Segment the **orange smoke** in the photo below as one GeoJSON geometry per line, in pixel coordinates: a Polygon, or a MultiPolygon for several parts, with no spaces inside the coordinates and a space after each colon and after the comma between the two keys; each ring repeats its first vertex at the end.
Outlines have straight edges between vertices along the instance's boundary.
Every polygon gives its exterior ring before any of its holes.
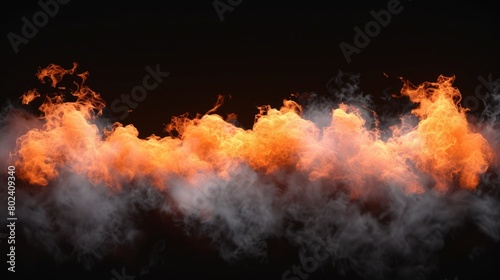
{"type": "Polygon", "coordinates": [[[479,183],[479,174],[484,173],[493,159],[493,151],[481,134],[472,132],[466,119],[465,110],[459,106],[461,95],[457,88],[452,87],[453,77],[440,76],[436,83],[427,82],[415,87],[407,82],[402,90],[402,94],[409,96],[411,101],[420,105],[411,112],[421,119],[417,128],[402,138],[401,146],[408,151],[412,152],[411,157],[420,169],[431,175],[436,180],[436,188],[443,191],[448,189],[454,178],[458,178],[460,187],[473,190],[479,183]]]}
{"type": "MultiPolygon", "coordinates": [[[[377,129],[367,129],[358,109],[344,104],[332,111],[330,125],[322,129],[302,116],[301,105],[286,99],[280,109],[262,106],[252,129],[247,130],[237,127],[212,112],[222,104],[221,98],[207,114],[191,119],[186,116],[174,117],[166,130],[179,132],[179,137],[158,137],[153,135],[145,139],[138,138],[138,131],[134,126],[115,123],[110,130],[100,131],[93,121],[104,109],[104,102],[99,95],[84,85],[88,73],[76,74],[76,64],[69,70],[54,65],[39,70],[37,75],[41,82],[50,77],[52,87],[56,88],[65,75],[78,75],[80,81],[72,92],[77,101],[67,103],[61,94],[46,99],[41,108],[44,124],[43,129],[33,129],[17,140],[17,166],[21,178],[34,185],[46,186],[63,172],[71,172],[85,176],[94,184],[104,184],[118,188],[125,183],[144,180],[161,189],[168,188],[172,179],[192,180],[198,174],[214,174],[227,179],[239,165],[247,165],[257,172],[268,174],[299,172],[311,180],[326,180],[337,186],[346,188],[355,196],[382,186],[396,186],[412,193],[419,193],[431,188],[444,192],[454,186],[472,190],[479,184],[479,175],[486,171],[493,158],[491,148],[481,134],[472,131],[465,117],[465,110],[458,105],[461,93],[452,86],[453,78],[440,76],[436,83],[425,83],[416,87],[406,82],[401,92],[419,105],[412,113],[420,119],[419,124],[411,128],[394,127],[392,137],[383,142],[377,129]],[[423,174],[434,181],[422,178],[423,174]]],[[[36,90],[23,95],[23,103],[28,103],[38,96],[36,90]]]]}

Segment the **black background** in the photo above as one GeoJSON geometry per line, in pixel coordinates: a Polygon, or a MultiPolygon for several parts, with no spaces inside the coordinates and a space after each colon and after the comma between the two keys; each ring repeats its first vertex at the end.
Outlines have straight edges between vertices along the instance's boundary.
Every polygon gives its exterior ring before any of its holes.
{"type": "MultiPolygon", "coordinates": [[[[8,32],[21,33],[23,15],[30,19],[41,7],[34,1],[1,4],[1,49],[3,66],[1,88],[2,103],[10,101],[19,106],[19,96],[27,90],[39,86],[34,75],[38,69],[52,63],[68,68],[75,62],[79,63],[78,71],[89,71],[88,85],[100,94],[108,104],[141,83],[147,66],[160,65],[161,70],[171,74],[157,88],[149,92],[147,98],[122,121],[115,112],[106,111],[106,117],[127,124],[132,123],[139,129],[141,138],[153,134],[165,136],[164,127],[171,117],[185,113],[204,113],[212,107],[219,94],[230,95],[220,113],[235,112],[244,127],[250,128],[260,105],[269,104],[277,108],[293,93],[314,92],[327,94],[326,84],[339,70],[361,74],[361,88],[377,98],[384,89],[393,88],[396,93],[401,84],[397,77],[404,77],[415,83],[434,81],[440,74],[456,76],[455,84],[465,96],[472,95],[479,84],[478,76],[499,78],[499,34],[498,11],[492,2],[488,4],[473,1],[467,4],[458,4],[453,1],[401,1],[402,13],[392,16],[391,22],[358,54],[352,55],[352,63],[347,62],[339,47],[340,42],[353,43],[355,25],[362,28],[373,19],[369,11],[386,9],[388,1],[272,1],[256,1],[244,0],[230,12],[225,12],[221,21],[211,1],[168,1],[101,2],[73,0],[60,7],[60,11],[26,44],[21,44],[16,55],[7,37],[8,32]]],[[[142,240],[138,249],[128,249],[99,263],[93,276],[104,279],[112,279],[111,268],[120,271],[123,266],[134,276],[146,264],[155,242],[164,239],[168,250],[163,252],[164,263],[159,270],[140,278],[159,276],[177,279],[182,273],[192,273],[199,276],[226,273],[238,278],[256,274],[280,280],[283,271],[298,263],[296,252],[280,240],[271,243],[271,261],[264,265],[250,262],[232,265],[223,262],[207,241],[185,237],[173,222],[149,212],[143,226],[150,229],[151,238],[142,240]]],[[[454,248],[446,248],[443,269],[435,275],[436,279],[473,279],[479,274],[494,271],[499,257],[497,252],[475,261],[452,258],[454,248]]],[[[25,248],[27,266],[19,262],[19,269],[42,275],[64,275],[73,278],[86,272],[75,262],[57,267],[48,257],[25,248]]],[[[317,271],[309,279],[320,279],[327,275],[339,280],[344,278],[327,269],[325,273],[317,271]]],[[[463,241],[474,237],[464,234],[463,241]]]]}

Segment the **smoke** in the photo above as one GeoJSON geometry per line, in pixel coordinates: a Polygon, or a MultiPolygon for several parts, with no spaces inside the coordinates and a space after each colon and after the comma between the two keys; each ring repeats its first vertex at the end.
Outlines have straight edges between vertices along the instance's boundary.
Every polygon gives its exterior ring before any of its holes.
{"type": "MultiPolygon", "coordinates": [[[[80,85],[75,103],[52,100],[43,107],[42,117],[38,118],[22,109],[9,106],[2,113],[0,130],[3,136],[0,147],[4,166],[16,164],[20,181],[16,189],[18,219],[22,221],[22,233],[30,243],[43,248],[59,262],[77,259],[87,270],[122,245],[134,246],[143,233],[138,221],[145,212],[153,210],[178,222],[187,235],[196,235],[208,238],[224,260],[232,262],[267,258],[268,243],[271,238],[283,238],[298,249],[301,261],[317,253],[319,248],[328,254],[328,259],[317,266],[333,266],[341,273],[351,271],[366,279],[424,278],[440,267],[438,254],[454,234],[469,225],[496,242],[500,240],[499,161],[489,157],[486,142],[496,156],[500,154],[498,128],[499,97],[494,97],[482,119],[470,131],[459,107],[453,107],[454,92],[449,86],[443,87],[450,99],[435,95],[427,89],[406,88],[407,97],[417,100],[425,125],[414,115],[379,117],[372,96],[361,91],[359,75],[341,73],[327,85],[331,95],[322,97],[315,93],[298,96],[298,103],[286,102],[281,110],[264,107],[253,130],[243,130],[213,114],[194,119],[174,118],[171,127],[180,133],[179,137],[138,139],[134,126],[104,125],[109,122],[98,118],[103,103],[98,94],[80,85]],[[445,109],[451,112],[448,119],[440,120],[434,112],[445,109]],[[453,134],[453,140],[432,137],[453,134]],[[438,131],[430,131],[434,120],[438,131]],[[430,96],[420,95],[425,90],[430,96]]],[[[392,107],[407,110],[407,105],[392,107]]]]}
{"type": "Polygon", "coordinates": [[[116,242],[132,242],[137,232],[131,220],[133,212],[133,199],[127,194],[110,194],[108,190],[98,186],[93,186],[86,180],[75,175],[67,174],[46,192],[31,196],[24,193],[18,196],[22,204],[18,210],[19,216],[25,225],[23,231],[30,241],[41,245],[54,256],[57,261],[65,261],[74,257],[83,260],[82,264],[90,268],[92,260],[97,260],[110,253],[116,242]],[[70,250],[64,250],[66,246],[70,250]]]}
{"type": "Polygon", "coordinates": [[[249,257],[262,258],[266,255],[266,242],[268,238],[279,234],[280,230],[281,216],[279,205],[275,205],[278,195],[276,185],[271,182],[267,182],[257,173],[248,167],[243,165],[234,169],[233,173],[229,174],[229,179],[224,179],[214,176],[197,176],[191,185],[176,184],[171,193],[174,200],[180,207],[183,217],[183,221],[188,232],[192,231],[202,233],[211,239],[220,251],[221,257],[228,261],[238,261],[249,257]]]}
{"type": "Polygon", "coordinates": [[[12,163],[11,154],[15,151],[16,145],[16,139],[23,135],[28,131],[34,128],[41,128],[41,122],[32,114],[26,111],[15,107],[10,101],[1,107],[0,120],[0,132],[2,136],[0,139],[0,155],[4,160],[0,163],[3,170],[6,170],[8,165],[12,163]]]}

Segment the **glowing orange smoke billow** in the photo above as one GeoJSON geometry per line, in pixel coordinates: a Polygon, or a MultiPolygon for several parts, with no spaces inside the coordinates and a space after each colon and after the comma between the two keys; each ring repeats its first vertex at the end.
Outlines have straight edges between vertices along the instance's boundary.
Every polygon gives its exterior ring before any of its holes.
{"type": "Polygon", "coordinates": [[[453,78],[440,76],[437,83],[425,83],[417,87],[410,87],[407,82],[401,93],[409,96],[412,102],[419,103],[419,107],[412,112],[422,120],[415,130],[403,137],[402,145],[408,150],[412,150],[419,168],[432,176],[436,181],[436,187],[440,190],[446,190],[453,180],[453,176],[458,176],[460,186],[469,189],[474,189],[479,183],[479,174],[484,173],[493,159],[493,153],[486,140],[478,133],[472,133],[465,116],[465,110],[457,105],[461,97],[458,89],[452,87],[453,78]],[[415,133],[414,139],[410,140],[415,133]]]}
{"type": "MultiPolygon", "coordinates": [[[[354,196],[381,186],[398,186],[412,193],[421,193],[430,187],[440,191],[446,191],[454,185],[467,189],[474,189],[478,184],[480,174],[486,171],[493,158],[493,154],[486,140],[478,133],[472,132],[465,116],[465,110],[458,105],[460,94],[458,90],[452,87],[453,78],[440,76],[436,83],[425,83],[415,87],[406,81],[401,92],[419,105],[412,113],[420,119],[419,124],[411,128],[393,127],[393,136],[387,140],[382,140],[377,129],[368,130],[358,109],[344,104],[332,111],[330,125],[322,129],[302,116],[302,108],[295,102],[286,100],[280,109],[263,106],[251,130],[240,129],[216,114],[208,114],[192,119],[185,116],[173,118],[167,129],[179,131],[179,136],[161,138],[153,135],[146,139],[140,139],[136,128],[131,125],[123,126],[117,122],[110,131],[100,131],[93,121],[103,109],[104,103],[99,95],[84,85],[88,73],[78,74],[82,81],[73,93],[76,98],[75,102],[65,102],[61,95],[46,99],[40,109],[43,113],[43,129],[33,129],[18,139],[17,150],[19,175],[31,184],[46,186],[62,172],[73,172],[87,177],[93,183],[117,187],[137,179],[146,179],[160,189],[169,188],[169,178],[183,178],[187,180],[198,174],[210,173],[225,178],[242,163],[263,174],[273,174],[283,172],[300,172],[312,180],[326,180],[335,185],[347,187],[354,196]]],[[[64,75],[76,74],[76,64],[72,69],[67,70],[55,65],[40,70],[37,76],[43,82],[46,77],[50,78],[52,87],[56,87],[64,75]]],[[[29,103],[40,94],[31,90],[23,96],[23,103],[29,103]]]]}

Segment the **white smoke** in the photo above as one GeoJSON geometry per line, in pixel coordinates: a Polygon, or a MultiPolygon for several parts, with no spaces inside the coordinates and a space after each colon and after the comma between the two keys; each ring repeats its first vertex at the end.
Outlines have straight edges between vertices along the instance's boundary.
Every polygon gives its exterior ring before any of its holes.
{"type": "MultiPolygon", "coordinates": [[[[93,185],[85,178],[63,168],[57,180],[42,188],[19,184],[17,188],[17,214],[23,225],[19,230],[32,244],[42,247],[60,262],[76,259],[89,270],[105,256],[112,254],[117,247],[125,245],[133,246],[143,230],[137,224],[146,211],[158,211],[170,219],[180,221],[179,226],[188,234],[204,236],[211,240],[223,259],[229,262],[237,262],[252,259],[266,259],[269,239],[282,237],[298,249],[303,260],[321,248],[330,256],[320,265],[337,267],[340,273],[351,271],[366,279],[424,278],[439,267],[438,254],[445,246],[447,240],[468,223],[496,243],[500,240],[500,206],[499,201],[500,169],[497,161],[482,177],[477,191],[453,190],[445,195],[431,191],[420,194],[407,194],[395,182],[366,179],[371,191],[359,199],[353,199],[344,191],[346,187],[337,182],[312,181],[298,171],[284,171],[269,175],[258,172],[243,163],[236,163],[226,179],[214,174],[200,173],[188,181],[181,178],[165,178],[165,190],[159,190],[139,175],[131,182],[123,182],[121,189],[111,189],[102,185],[93,185]]],[[[333,97],[327,98],[308,99],[303,116],[321,127],[326,126],[331,117],[331,109],[338,101],[360,105],[369,128],[378,120],[371,110],[371,96],[360,92],[359,77],[342,74],[329,83],[333,97]],[[340,89],[332,89],[335,82],[340,89]]],[[[31,114],[11,106],[2,113],[0,151],[2,158],[9,159],[9,153],[15,151],[16,139],[30,129],[40,127],[42,122],[31,114]]],[[[481,131],[499,155],[498,114],[500,107],[489,107],[481,131]]],[[[2,162],[3,168],[12,163],[7,160],[2,162]]],[[[0,198],[4,199],[6,191],[1,193],[0,198]]],[[[400,122],[386,118],[386,122],[400,122]]]]}

